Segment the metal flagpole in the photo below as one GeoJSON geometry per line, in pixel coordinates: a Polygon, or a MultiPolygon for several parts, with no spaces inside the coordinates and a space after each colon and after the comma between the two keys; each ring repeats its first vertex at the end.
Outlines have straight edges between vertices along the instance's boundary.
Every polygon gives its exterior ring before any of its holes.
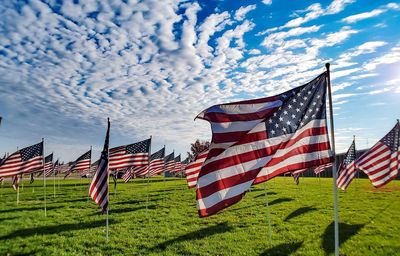
{"type": "Polygon", "coordinates": [[[163,200],[163,204],[165,204],[165,203],[166,199],[165,201],[166,195],[165,197],[166,191],[166,186],[165,171],[166,164],[165,161],[165,144],[164,147],[164,158],[163,173],[163,183],[164,187],[163,200]]]}
{"type": "Polygon", "coordinates": [[[325,68],[326,66],[327,74],[328,91],[329,103],[330,127],[331,131],[331,140],[334,159],[333,170],[332,168],[333,175],[333,179],[334,201],[334,236],[335,256],[339,256],[339,233],[338,210],[338,201],[337,184],[336,186],[337,180],[337,166],[335,146],[334,127],[333,114],[331,85],[330,76],[330,64],[326,62],[325,68]]]}
{"type": "MultiPolygon", "coordinates": [[[[108,243],[109,237],[109,205],[110,201],[109,192],[109,146],[108,144],[107,153],[107,187],[107,198],[108,202],[106,212],[106,240],[108,243]]],[[[109,117],[108,120],[108,124],[110,124],[109,121],[109,117]]],[[[99,163],[100,165],[100,162],[99,163]]]]}
{"type": "MultiPolygon", "coordinates": [[[[150,186],[149,179],[149,168],[147,171],[147,191],[146,208],[146,215],[148,219],[149,222],[148,211],[149,194],[149,184],[150,186]]],[[[151,145],[152,137],[150,134],[150,142],[148,156],[148,166],[150,166],[151,156],[151,145]]]]}
{"type": "Polygon", "coordinates": [[[46,181],[45,164],[45,159],[44,155],[45,157],[44,150],[44,138],[42,138],[42,147],[43,163],[43,172],[44,188],[44,214],[46,218],[47,216],[47,207],[46,203],[47,205],[46,198],[46,181]]]}
{"type": "Polygon", "coordinates": [[[270,211],[268,202],[268,198],[266,186],[266,182],[264,182],[264,188],[266,203],[267,211],[268,227],[269,231],[268,229],[269,235],[269,245],[271,248],[272,244],[272,230],[270,220],[270,211]]]}
{"type": "MultiPolygon", "coordinates": [[[[16,175],[17,181],[16,179],[17,189],[17,206],[19,203],[19,182],[18,175],[16,175]]],[[[17,152],[19,150],[17,146],[17,152]]]]}

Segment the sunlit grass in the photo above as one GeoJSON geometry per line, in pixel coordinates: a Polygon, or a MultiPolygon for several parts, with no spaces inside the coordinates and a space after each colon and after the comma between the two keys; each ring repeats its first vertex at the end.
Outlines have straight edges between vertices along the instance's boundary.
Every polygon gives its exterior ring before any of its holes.
{"type": "MultiPolygon", "coordinates": [[[[35,181],[34,193],[26,180],[20,195],[20,204],[16,206],[16,193],[7,182],[0,192],[0,255],[122,255],[157,255],[316,255],[333,254],[333,192],[331,179],[301,178],[299,186],[294,185],[291,178],[280,177],[268,182],[267,188],[272,230],[272,245],[269,244],[266,199],[262,184],[254,187],[239,203],[214,216],[203,219],[198,218],[196,208],[194,190],[188,190],[184,179],[168,178],[165,184],[162,178],[152,178],[149,184],[141,178],[126,184],[119,182],[115,194],[110,182],[110,218],[109,243],[105,239],[105,215],[100,215],[96,204],[87,198],[88,180],[71,180],[56,182],[56,196],[53,198],[53,180],[47,180],[47,217],[44,216],[43,188],[41,181],[35,181]]],[[[373,189],[368,180],[355,180],[346,193],[339,192],[339,213],[341,233],[341,255],[394,255],[400,253],[400,182],[396,181],[379,190],[373,189]]]]}

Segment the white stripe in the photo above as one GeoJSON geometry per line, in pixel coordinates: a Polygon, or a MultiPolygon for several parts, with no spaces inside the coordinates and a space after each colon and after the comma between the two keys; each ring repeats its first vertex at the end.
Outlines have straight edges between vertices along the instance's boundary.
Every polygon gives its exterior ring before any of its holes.
{"type": "Polygon", "coordinates": [[[388,180],[392,179],[392,178],[397,176],[399,172],[397,169],[395,170],[394,170],[388,173],[389,174],[382,177],[382,178],[374,182],[371,183],[375,186],[378,186],[384,183],[388,180]]]}
{"type": "Polygon", "coordinates": [[[254,180],[251,180],[244,183],[239,184],[225,189],[220,190],[214,193],[207,197],[200,199],[197,200],[198,209],[200,210],[209,208],[222,201],[222,200],[226,200],[241,194],[249,189],[251,185],[254,180]]]}
{"type": "Polygon", "coordinates": [[[224,123],[210,122],[212,131],[213,131],[213,134],[221,133],[234,132],[244,131],[248,131],[255,127],[258,124],[263,121],[265,120],[263,119],[257,119],[259,120],[244,121],[226,122],[224,123]]]}
{"type": "Polygon", "coordinates": [[[379,163],[377,163],[379,160],[389,155],[390,155],[390,151],[388,150],[384,152],[380,155],[375,158],[372,159],[365,164],[361,166],[358,167],[365,172],[367,174],[368,174],[383,166],[388,165],[390,161],[390,159],[388,159],[379,163]],[[370,165],[372,165],[371,167],[367,167],[370,165]]]}
{"type": "Polygon", "coordinates": [[[247,114],[260,112],[271,108],[278,107],[282,105],[282,101],[280,100],[276,100],[274,101],[261,103],[251,104],[247,103],[239,104],[241,103],[229,105],[216,105],[211,107],[206,110],[206,113],[223,113],[228,115],[241,114],[247,114]]]}

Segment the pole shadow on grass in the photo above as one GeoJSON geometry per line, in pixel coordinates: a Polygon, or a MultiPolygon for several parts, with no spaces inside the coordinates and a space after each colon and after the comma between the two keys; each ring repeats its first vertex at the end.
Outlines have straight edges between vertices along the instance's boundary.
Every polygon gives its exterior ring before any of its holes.
{"type": "MultiPolygon", "coordinates": [[[[264,193],[254,196],[254,198],[265,197],[265,193],[264,193]]],[[[268,191],[267,196],[273,195],[277,195],[277,193],[275,192],[269,192],[268,191]]]]}
{"type": "MultiPolygon", "coordinates": [[[[67,224],[63,224],[47,226],[28,228],[17,230],[7,235],[0,237],[0,240],[13,239],[17,237],[24,238],[37,235],[48,235],[57,234],[62,232],[79,230],[96,228],[105,226],[105,221],[101,219],[101,221],[73,223],[67,224]]],[[[110,219],[109,222],[112,223],[116,223],[114,220],[110,219]]]]}
{"type": "MultiPolygon", "coordinates": [[[[133,212],[141,210],[145,210],[146,206],[133,207],[129,208],[119,208],[115,209],[111,206],[109,210],[109,215],[125,213],[129,212],[133,212]]],[[[156,208],[156,206],[154,205],[149,205],[147,208],[147,209],[151,210],[155,210],[156,208]]],[[[93,213],[88,216],[91,216],[98,215],[101,213],[99,212],[95,213],[93,213]]]]}
{"type": "MultiPolygon", "coordinates": [[[[44,210],[44,206],[40,206],[42,207],[32,207],[16,208],[5,210],[0,210],[0,214],[5,213],[18,212],[25,211],[29,211],[44,210]]],[[[63,208],[60,206],[49,206],[51,207],[47,207],[47,211],[59,208],[63,208]]]]}
{"type": "Polygon", "coordinates": [[[312,207],[308,207],[309,206],[305,207],[301,207],[289,214],[284,220],[285,221],[287,221],[300,215],[313,211],[317,210],[317,208],[312,207]]]}
{"type": "Polygon", "coordinates": [[[291,198],[279,198],[274,200],[270,202],[269,201],[269,206],[270,206],[281,203],[285,202],[289,202],[295,200],[291,198]]]}
{"type": "MultiPolygon", "coordinates": [[[[346,241],[359,232],[365,225],[366,224],[358,224],[350,225],[352,224],[339,223],[339,246],[346,241]]],[[[323,240],[322,241],[322,247],[324,250],[326,255],[334,252],[334,222],[331,222],[327,227],[325,230],[324,234],[322,236],[323,240]]]]}
{"type": "Polygon", "coordinates": [[[267,250],[260,254],[260,256],[274,255],[275,256],[284,256],[289,255],[295,252],[300,248],[303,243],[304,242],[298,242],[294,243],[284,243],[273,247],[267,250]]]}
{"type": "Polygon", "coordinates": [[[214,226],[208,227],[182,235],[176,238],[168,240],[153,247],[149,250],[155,251],[153,250],[165,250],[167,247],[176,243],[180,243],[185,241],[198,240],[212,235],[219,234],[232,231],[234,229],[228,225],[227,222],[223,222],[214,226]]]}

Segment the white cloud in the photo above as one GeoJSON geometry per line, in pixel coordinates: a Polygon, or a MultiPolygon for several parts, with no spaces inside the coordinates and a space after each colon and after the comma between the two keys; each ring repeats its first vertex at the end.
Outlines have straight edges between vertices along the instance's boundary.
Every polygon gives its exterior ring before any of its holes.
{"type": "Polygon", "coordinates": [[[262,3],[266,5],[271,5],[272,4],[272,0],[262,0],[262,3]]]}
{"type": "Polygon", "coordinates": [[[342,19],[343,22],[350,23],[355,23],[361,20],[367,19],[368,18],[375,17],[385,12],[381,9],[377,9],[370,12],[366,12],[354,15],[352,15],[342,19]]]}
{"type": "Polygon", "coordinates": [[[256,9],[256,5],[251,5],[247,6],[243,6],[238,9],[235,13],[235,19],[239,21],[242,21],[245,17],[247,13],[255,9],[256,9]]]}
{"type": "Polygon", "coordinates": [[[316,32],[323,26],[319,26],[313,25],[314,26],[306,27],[301,27],[288,30],[290,31],[273,33],[269,35],[263,40],[262,45],[267,47],[270,48],[276,45],[279,45],[283,43],[286,38],[288,38],[305,34],[310,33],[316,32]]]}
{"type": "Polygon", "coordinates": [[[400,62],[400,45],[396,45],[398,46],[393,47],[389,52],[379,57],[375,58],[368,62],[363,65],[363,68],[368,71],[370,71],[374,70],[379,66],[385,64],[391,64],[395,63],[400,62]]]}

